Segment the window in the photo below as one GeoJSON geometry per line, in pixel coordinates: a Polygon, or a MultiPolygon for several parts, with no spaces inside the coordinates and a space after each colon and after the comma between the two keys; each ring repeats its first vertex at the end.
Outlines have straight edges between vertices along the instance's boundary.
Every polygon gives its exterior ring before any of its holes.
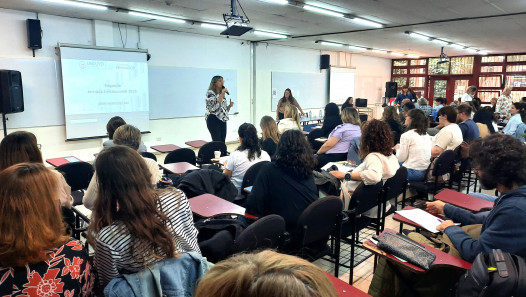
{"type": "Polygon", "coordinates": [[[411,69],[410,70],[410,74],[425,74],[425,68],[413,68],[411,69]]]}
{"type": "Polygon", "coordinates": [[[522,54],[524,55],[511,55],[507,56],[507,62],[521,62],[526,61],[526,55],[522,54]]]}
{"type": "Polygon", "coordinates": [[[422,88],[425,87],[425,77],[410,77],[410,80],[409,87],[415,88],[414,87],[418,88],[422,88]]]}
{"type": "Polygon", "coordinates": [[[408,65],[408,61],[406,60],[395,60],[393,66],[406,66],[408,65]]]}
{"type": "Polygon", "coordinates": [[[451,74],[472,74],[473,72],[473,64],[474,58],[475,57],[472,56],[468,57],[457,57],[451,58],[451,74]]]}
{"type": "Polygon", "coordinates": [[[393,69],[393,74],[407,74],[407,69],[393,69]]]}
{"type": "Polygon", "coordinates": [[[500,90],[485,90],[483,91],[479,91],[475,94],[481,99],[481,101],[486,103],[490,103],[492,98],[498,98],[500,95],[500,90]]]}
{"type": "Polygon", "coordinates": [[[480,76],[479,79],[479,87],[495,87],[500,88],[502,84],[502,76],[500,75],[496,75],[494,76],[480,76]]]}
{"type": "Polygon", "coordinates": [[[508,65],[507,68],[507,72],[526,72],[526,64],[520,64],[516,65],[508,65]]]}
{"type": "Polygon", "coordinates": [[[488,72],[502,72],[503,66],[482,66],[481,68],[481,72],[485,73],[488,72]]]}
{"type": "Polygon", "coordinates": [[[469,85],[469,80],[465,80],[457,79],[455,81],[454,98],[457,98],[462,96],[465,92],[469,85]]]}
{"type": "Polygon", "coordinates": [[[513,89],[510,95],[512,96],[512,100],[513,102],[517,102],[521,100],[522,97],[526,97],[526,91],[513,91],[513,89]]]}
{"type": "Polygon", "coordinates": [[[438,58],[429,58],[429,66],[428,73],[431,74],[449,74],[449,62],[443,63],[438,64],[438,63],[440,59],[438,58]]]}
{"type": "Polygon", "coordinates": [[[399,89],[404,86],[407,85],[407,78],[405,77],[395,77],[394,76],[393,81],[397,82],[398,88],[399,89]]]}
{"type": "Polygon", "coordinates": [[[526,87],[526,76],[522,75],[522,76],[515,75],[513,76],[509,75],[511,76],[507,76],[506,82],[506,86],[521,87],[526,87]]]}
{"type": "Polygon", "coordinates": [[[411,60],[410,65],[413,66],[422,65],[426,65],[427,60],[425,59],[422,59],[418,60],[411,60]]]}
{"type": "Polygon", "coordinates": [[[483,56],[481,62],[484,63],[489,63],[500,62],[504,62],[504,56],[483,56]]]}

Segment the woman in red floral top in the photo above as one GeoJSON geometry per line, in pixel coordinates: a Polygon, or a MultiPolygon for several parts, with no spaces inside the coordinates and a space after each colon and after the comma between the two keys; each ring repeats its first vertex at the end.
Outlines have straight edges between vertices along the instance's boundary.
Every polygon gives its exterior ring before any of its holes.
{"type": "Polygon", "coordinates": [[[77,296],[92,296],[92,290],[94,279],[88,259],[87,253],[80,242],[64,235],[65,229],[61,218],[61,214],[57,192],[59,182],[56,176],[42,164],[30,163],[22,163],[10,167],[0,172],[0,230],[0,296],[70,297],[77,296]]]}

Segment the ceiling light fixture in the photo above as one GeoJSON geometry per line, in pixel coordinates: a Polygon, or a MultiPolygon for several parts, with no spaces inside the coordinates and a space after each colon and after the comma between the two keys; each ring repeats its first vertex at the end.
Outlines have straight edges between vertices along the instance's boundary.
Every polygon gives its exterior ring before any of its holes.
{"type": "Polygon", "coordinates": [[[139,16],[153,19],[166,21],[176,23],[186,23],[186,21],[181,19],[169,17],[162,16],[146,13],[131,11],[129,11],[128,14],[136,16],[139,16]]]}
{"type": "Polygon", "coordinates": [[[218,24],[205,23],[201,23],[201,27],[211,29],[223,30],[227,28],[225,27],[227,26],[218,24]]]}
{"type": "Polygon", "coordinates": [[[465,48],[465,50],[469,52],[475,53],[478,51],[476,49],[470,48],[465,48]]]}
{"type": "Polygon", "coordinates": [[[412,37],[421,39],[429,41],[430,38],[429,37],[422,34],[417,33],[408,31],[405,32],[405,33],[412,37]]]}
{"type": "Polygon", "coordinates": [[[405,54],[397,52],[391,52],[390,54],[398,56],[404,56],[405,54]]]}
{"type": "Polygon", "coordinates": [[[486,51],[481,50],[477,53],[480,55],[488,55],[488,52],[486,51]]]}
{"type": "Polygon", "coordinates": [[[289,2],[285,0],[264,0],[264,2],[268,2],[270,3],[284,5],[289,4],[289,2]]]}
{"type": "Polygon", "coordinates": [[[325,9],[310,5],[305,4],[303,7],[305,9],[310,11],[319,13],[333,16],[338,17],[344,17],[344,14],[342,13],[337,12],[325,9]]]}
{"type": "Polygon", "coordinates": [[[357,17],[355,17],[351,19],[351,20],[357,23],[364,25],[366,25],[379,28],[383,27],[383,25],[379,23],[372,21],[357,17]]]}
{"type": "Polygon", "coordinates": [[[348,48],[352,50],[365,51],[366,49],[366,48],[355,46],[350,46],[352,45],[348,46],[348,48]]]}
{"type": "Polygon", "coordinates": [[[405,55],[409,58],[420,58],[420,56],[418,55],[410,54],[405,55]]]}
{"type": "Polygon", "coordinates": [[[456,48],[460,49],[464,49],[465,47],[463,45],[451,43],[450,46],[456,48]]]}
{"type": "Polygon", "coordinates": [[[434,42],[442,45],[448,45],[449,43],[445,41],[438,39],[435,38],[431,40],[434,42]]]}
{"type": "Polygon", "coordinates": [[[254,34],[268,37],[279,38],[285,39],[289,37],[288,36],[283,34],[270,32],[256,30],[255,29],[254,34]]]}
{"type": "Polygon", "coordinates": [[[77,1],[61,0],[43,0],[41,1],[54,3],[61,4],[75,6],[85,8],[100,10],[106,10],[109,8],[106,6],[100,5],[82,2],[77,1]]]}
{"type": "Polygon", "coordinates": [[[372,50],[373,52],[380,53],[388,53],[388,51],[387,50],[373,49],[372,50]]]}
{"type": "MultiPolygon", "coordinates": [[[[344,45],[343,44],[331,42],[323,41],[318,42],[322,45],[331,46],[339,47],[344,45]]],[[[317,41],[316,43],[318,43],[317,41]]]]}

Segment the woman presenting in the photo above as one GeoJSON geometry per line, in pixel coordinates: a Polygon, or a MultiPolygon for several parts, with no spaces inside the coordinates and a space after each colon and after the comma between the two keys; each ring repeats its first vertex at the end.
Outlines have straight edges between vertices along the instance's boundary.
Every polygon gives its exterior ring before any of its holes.
{"type": "Polygon", "coordinates": [[[208,129],[211,135],[213,141],[218,141],[225,142],[226,134],[226,121],[229,121],[228,112],[234,104],[232,101],[227,105],[225,94],[228,94],[228,89],[223,86],[223,77],[219,76],[213,76],[206,95],[206,110],[205,117],[208,129]]]}
{"type": "Polygon", "coordinates": [[[284,118],[284,110],[286,105],[289,104],[296,106],[300,111],[301,114],[303,114],[303,111],[299,104],[293,96],[290,89],[288,88],[287,88],[284,93],[283,97],[278,101],[278,103],[276,111],[276,120],[280,120],[284,118]]]}

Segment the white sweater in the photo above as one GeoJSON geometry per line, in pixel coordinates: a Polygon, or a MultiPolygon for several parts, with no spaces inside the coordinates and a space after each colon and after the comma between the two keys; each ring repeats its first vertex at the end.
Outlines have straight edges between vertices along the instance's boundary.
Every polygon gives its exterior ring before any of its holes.
{"type": "Polygon", "coordinates": [[[403,162],[403,166],[409,169],[417,170],[422,171],[427,169],[430,163],[431,153],[431,138],[428,134],[420,135],[413,129],[402,134],[400,140],[400,146],[396,153],[397,158],[399,162],[403,162]]]}
{"type": "Polygon", "coordinates": [[[292,118],[285,118],[281,120],[280,121],[278,125],[278,130],[280,135],[284,133],[286,131],[291,129],[300,130],[302,130],[292,118]]]}

